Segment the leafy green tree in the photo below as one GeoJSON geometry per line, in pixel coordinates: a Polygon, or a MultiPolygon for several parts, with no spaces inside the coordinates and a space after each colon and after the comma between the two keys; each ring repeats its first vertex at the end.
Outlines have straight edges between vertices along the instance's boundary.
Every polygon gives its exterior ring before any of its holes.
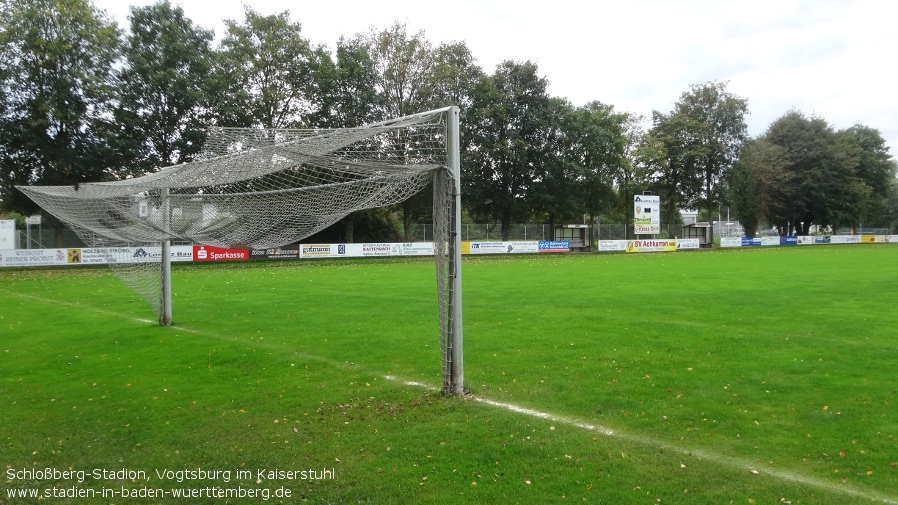
{"type": "Polygon", "coordinates": [[[696,169],[702,182],[702,189],[700,199],[694,203],[697,208],[702,202],[710,217],[723,198],[725,187],[721,184],[737,160],[744,143],[748,139],[745,117],[748,113],[748,101],[727,91],[725,83],[712,82],[701,85],[694,85],[689,92],[683,94],[675,107],[675,113],[687,116],[693,120],[696,127],[691,133],[693,138],[696,169]]]}
{"type": "Polygon", "coordinates": [[[376,85],[377,79],[373,62],[370,56],[368,46],[359,36],[351,39],[340,38],[336,50],[336,62],[332,67],[328,78],[321,77],[322,86],[328,86],[327,91],[324,95],[330,97],[327,117],[320,126],[339,127],[352,127],[371,123],[381,119],[383,104],[382,97],[378,94],[376,85]]]}
{"type": "Polygon", "coordinates": [[[616,112],[613,106],[594,101],[572,111],[567,133],[568,142],[566,156],[570,157],[578,168],[579,178],[578,191],[579,209],[589,215],[589,221],[593,222],[598,215],[611,209],[615,206],[617,198],[614,188],[615,177],[625,173],[627,163],[628,134],[631,118],[629,114],[616,112]]]}
{"type": "Polygon", "coordinates": [[[697,200],[701,191],[701,181],[697,176],[697,160],[701,155],[702,147],[695,142],[692,132],[700,128],[695,119],[683,114],[673,114],[667,115],[654,111],[653,116],[653,127],[644,135],[636,152],[638,161],[648,173],[651,182],[649,188],[661,198],[663,214],[667,219],[669,224],[675,224],[679,209],[689,207],[691,203],[697,200]]]}
{"type": "Polygon", "coordinates": [[[172,6],[168,0],[162,0],[153,5],[131,8],[130,31],[124,46],[125,63],[118,73],[119,105],[115,110],[115,117],[120,129],[118,136],[120,147],[124,155],[124,164],[135,175],[188,161],[201,149],[210,120],[208,97],[213,66],[212,31],[197,27],[186,17],[181,6],[172,6]]]}
{"type": "Polygon", "coordinates": [[[382,97],[384,119],[408,115],[433,108],[434,95],[433,76],[435,65],[432,45],[423,31],[410,34],[406,26],[397,21],[388,29],[379,31],[371,30],[364,38],[373,65],[376,89],[382,97]]]}
{"type": "Polygon", "coordinates": [[[725,191],[722,183],[736,161],[747,136],[747,126],[744,118],[748,112],[747,101],[727,91],[725,83],[710,82],[700,85],[693,85],[689,91],[683,93],[670,115],[654,114],[654,125],[649,138],[655,145],[647,145],[647,152],[655,156],[653,163],[660,169],[659,173],[662,177],[655,179],[665,200],[674,199],[668,203],[668,219],[674,219],[678,209],[673,205],[705,209],[710,217],[722,200],[725,191]]]}
{"type": "Polygon", "coordinates": [[[749,140],[744,146],[739,160],[734,166],[727,178],[728,202],[735,211],[747,237],[751,237],[756,235],[761,220],[765,219],[771,222],[786,222],[787,204],[789,200],[788,191],[793,184],[792,175],[786,168],[786,159],[784,150],[762,138],[749,140]]]}
{"type": "Polygon", "coordinates": [[[834,131],[827,121],[818,117],[808,117],[799,111],[793,109],[772,123],[763,136],[765,140],[779,147],[782,151],[785,162],[782,169],[787,175],[786,180],[790,182],[780,194],[782,200],[774,207],[780,211],[778,215],[765,216],[779,229],[781,234],[807,234],[812,225],[836,225],[849,203],[836,200],[843,181],[840,175],[840,166],[834,156],[834,131]]]}
{"type": "Polygon", "coordinates": [[[734,199],[746,207],[754,197],[759,217],[775,225],[782,234],[808,234],[813,224],[828,227],[852,227],[864,221],[870,224],[887,220],[887,203],[893,189],[895,164],[888,156],[888,148],[877,130],[860,125],[837,132],[823,118],[807,116],[793,109],[773,122],[762,136],[750,143],[740,167],[745,179],[731,188],[734,199]]]}
{"type": "Polygon", "coordinates": [[[622,216],[623,222],[628,224],[625,228],[625,237],[629,238],[629,234],[633,221],[633,196],[649,188],[653,167],[651,161],[653,157],[642,158],[647,154],[642,151],[646,134],[643,130],[644,117],[640,115],[628,114],[624,126],[624,155],[620,165],[614,167],[612,174],[618,198],[616,207],[611,211],[614,217],[622,216]]]}
{"type": "MultiPolygon", "coordinates": [[[[443,44],[435,48],[422,30],[411,34],[406,25],[397,21],[388,29],[377,31],[373,29],[366,34],[358,36],[356,44],[365,47],[372,66],[375,89],[378,95],[382,119],[400,117],[450,105],[461,105],[470,95],[473,83],[480,74],[466,45],[462,43],[443,44]]],[[[428,219],[432,211],[431,198],[425,190],[400,204],[405,239],[410,240],[412,222],[417,219],[428,219]]]]}
{"type": "Polygon", "coordinates": [[[265,16],[246,6],[244,21],[225,20],[225,34],[219,47],[217,73],[221,93],[217,98],[217,107],[220,123],[229,126],[254,126],[279,128],[309,126],[307,118],[320,107],[313,75],[318,54],[301,34],[301,25],[291,21],[289,11],[265,16]]]}
{"type": "Polygon", "coordinates": [[[527,221],[531,209],[527,199],[532,196],[533,183],[545,159],[543,136],[544,120],[551,101],[547,91],[548,81],[538,75],[537,64],[528,61],[523,63],[505,61],[497,66],[494,74],[483,78],[475,89],[472,104],[466,115],[467,125],[463,139],[462,166],[464,171],[462,178],[463,190],[471,212],[480,218],[495,219],[500,223],[503,240],[507,240],[511,223],[527,221]]]}
{"type": "Polygon", "coordinates": [[[586,180],[586,170],[574,156],[572,143],[575,138],[572,134],[575,128],[574,107],[566,99],[550,97],[546,107],[541,110],[537,110],[539,127],[534,130],[532,140],[534,162],[531,167],[533,179],[527,191],[527,201],[531,216],[536,215],[551,226],[575,219],[578,223],[583,214],[582,197],[586,180]]]}
{"type": "Polygon", "coordinates": [[[847,129],[838,132],[848,144],[849,148],[855,151],[854,159],[856,163],[854,173],[860,183],[867,188],[861,192],[865,195],[859,203],[858,216],[859,222],[872,225],[879,224],[885,224],[883,216],[887,214],[887,201],[893,194],[896,177],[896,163],[889,153],[889,148],[878,130],[864,125],[857,124],[847,129]]]}
{"type": "Polygon", "coordinates": [[[75,184],[107,178],[108,141],[111,129],[109,106],[112,94],[112,71],[119,54],[120,32],[117,26],[87,0],[17,0],[0,3],[0,16],[4,20],[0,37],[0,58],[3,62],[2,80],[3,106],[0,128],[3,146],[0,150],[0,197],[7,208],[32,211],[33,205],[11,187],[17,184],[75,184]]]}
{"type": "Polygon", "coordinates": [[[434,52],[434,58],[435,64],[432,76],[434,82],[432,103],[435,108],[452,105],[457,105],[464,111],[471,105],[474,87],[484,75],[483,70],[476,64],[476,60],[470,50],[464,42],[452,42],[439,45],[434,52]]]}

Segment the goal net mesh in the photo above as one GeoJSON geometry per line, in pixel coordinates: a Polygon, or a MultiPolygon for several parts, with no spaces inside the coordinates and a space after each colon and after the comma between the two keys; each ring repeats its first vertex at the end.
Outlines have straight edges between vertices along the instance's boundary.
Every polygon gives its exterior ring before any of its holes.
{"type": "MultiPolygon", "coordinates": [[[[141,177],[110,182],[84,183],[77,186],[22,186],[18,188],[47,211],[71,227],[89,247],[101,249],[117,276],[157,310],[161,310],[161,244],[169,240],[227,248],[268,249],[294,243],[330,226],[354,211],[397,204],[433,184],[434,243],[442,346],[446,346],[448,289],[447,253],[454,201],[452,177],[447,165],[448,108],[355,128],[329,129],[212,128],[202,154],[192,162],[166,168],[141,177]]],[[[444,347],[443,367],[447,366],[444,347]]]]}

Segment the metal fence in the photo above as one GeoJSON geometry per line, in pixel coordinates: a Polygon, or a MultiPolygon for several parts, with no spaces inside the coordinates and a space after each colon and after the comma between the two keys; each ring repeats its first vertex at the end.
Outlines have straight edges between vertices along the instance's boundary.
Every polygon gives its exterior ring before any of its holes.
{"type": "MultiPolygon", "coordinates": [[[[548,224],[513,224],[509,231],[508,240],[515,241],[552,240],[553,236],[552,226],[548,224]]],[[[461,224],[462,241],[502,241],[501,224],[461,224]]],[[[633,226],[620,223],[598,223],[593,226],[593,240],[622,240],[634,238],[633,226]]],[[[432,224],[414,224],[412,228],[411,241],[427,241],[432,240],[433,228],[432,224]]],[[[737,223],[730,223],[730,226],[715,224],[715,236],[743,236],[742,227],[737,223]]],[[[683,225],[662,225],[661,233],[656,237],[661,238],[681,238],[686,236],[683,225]]]]}
{"type": "Polygon", "coordinates": [[[72,229],[66,228],[55,229],[48,227],[42,227],[32,226],[30,230],[17,230],[18,234],[17,241],[17,248],[22,249],[41,249],[64,248],[81,248],[87,246],[72,229]]]}

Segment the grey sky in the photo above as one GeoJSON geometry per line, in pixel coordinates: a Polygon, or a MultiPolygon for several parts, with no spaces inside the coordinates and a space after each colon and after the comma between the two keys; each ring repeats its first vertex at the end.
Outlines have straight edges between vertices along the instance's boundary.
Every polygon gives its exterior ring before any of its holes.
{"type": "MultiPolygon", "coordinates": [[[[894,156],[898,155],[898,101],[894,96],[898,41],[898,2],[879,0],[756,0],[752,2],[721,0],[532,1],[528,0],[381,1],[199,0],[174,0],[197,25],[214,29],[218,37],[223,33],[222,18],[242,19],[244,3],[264,15],[289,10],[311,42],[334,48],[340,37],[388,27],[396,20],[406,23],[410,31],[423,30],[433,43],[465,40],[482,68],[489,74],[501,60],[535,61],[550,84],[549,92],[579,105],[595,100],[614,105],[618,109],[650,116],[652,110],[667,112],[688,86],[716,80],[727,82],[729,91],[749,100],[749,129],[751,136],[762,134],[769,124],[792,108],[827,119],[837,130],[859,123],[881,130],[894,156]]],[[[148,5],[154,0],[94,0],[126,29],[128,5],[148,5]]]]}

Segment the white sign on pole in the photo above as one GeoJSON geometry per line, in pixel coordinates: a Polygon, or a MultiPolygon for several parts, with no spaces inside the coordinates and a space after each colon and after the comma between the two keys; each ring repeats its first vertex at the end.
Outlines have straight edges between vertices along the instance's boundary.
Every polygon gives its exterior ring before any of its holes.
{"type": "Polygon", "coordinates": [[[0,220],[0,249],[15,249],[15,220],[0,220]]]}
{"type": "Polygon", "coordinates": [[[641,234],[649,234],[653,235],[660,234],[660,197],[649,195],[636,195],[634,198],[634,233],[638,235],[641,234]]]}

